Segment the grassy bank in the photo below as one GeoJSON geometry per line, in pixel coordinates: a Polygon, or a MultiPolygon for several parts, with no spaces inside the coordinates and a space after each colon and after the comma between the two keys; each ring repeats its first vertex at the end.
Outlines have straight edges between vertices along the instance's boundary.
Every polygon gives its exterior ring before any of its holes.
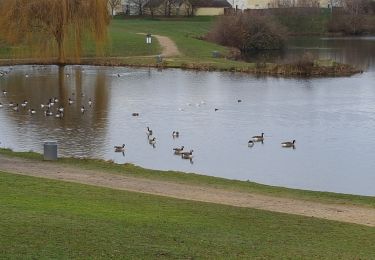
{"type": "MultiPolygon", "coordinates": [[[[119,174],[135,177],[139,177],[157,180],[170,181],[183,184],[198,185],[224,189],[244,192],[255,193],[279,197],[294,198],[304,200],[349,205],[357,205],[375,208],[375,197],[350,195],[325,192],[318,192],[303,190],[283,188],[260,184],[248,181],[239,181],[201,175],[190,173],[186,173],[174,171],[163,171],[147,169],[130,164],[117,164],[101,160],[87,159],[62,158],[55,162],[45,162],[52,163],[64,164],[91,170],[98,170],[104,172],[119,174]]],[[[41,154],[30,152],[14,152],[8,149],[0,149],[0,154],[4,155],[41,161],[44,159],[41,154]]]]}
{"type": "MultiPolygon", "coordinates": [[[[68,60],[66,64],[108,65],[115,66],[148,66],[168,68],[178,68],[207,71],[226,71],[266,75],[295,76],[336,76],[351,75],[360,72],[353,67],[332,62],[317,62],[312,71],[307,71],[292,64],[261,64],[236,61],[227,58],[230,54],[230,50],[226,47],[202,40],[201,37],[207,33],[213,24],[215,17],[194,17],[192,18],[166,19],[113,19],[109,28],[109,40],[101,55],[97,56],[94,46],[90,41],[85,42],[83,55],[85,58],[80,61],[68,60]],[[150,46],[145,43],[145,36],[138,33],[149,33],[166,36],[173,40],[181,53],[181,56],[165,58],[161,64],[157,64],[155,56],[161,52],[161,47],[155,39],[150,46]],[[221,54],[221,58],[212,58],[213,50],[221,54]]],[[[54,64],[56,59],[34,57],[30,50],[23,48],[21,53],[18,48],[12,48],[0,42],[0,59],[18,58],[15,60],[0,60],[0,65],[27,64],[54,64]]],[[[285,21],[291,24],[298,24],[298,19],[290,17],[285,21]]],[[[312,26],[319,27],[312,21],[312,26]]]]}
{"type": "Polygon", "coordinates": [[[94,258],[142,258],[146,259],[161,258],[200,258],[225,259],[242,258],[269,258],[369,259],[373,258],[375,233],[373,228],[305,217],[204,203],[200,203],[82,185],[15,175],[0,172],[0,258],[6,259],[25,258],[35,259],[48,258],[94,258]]]}

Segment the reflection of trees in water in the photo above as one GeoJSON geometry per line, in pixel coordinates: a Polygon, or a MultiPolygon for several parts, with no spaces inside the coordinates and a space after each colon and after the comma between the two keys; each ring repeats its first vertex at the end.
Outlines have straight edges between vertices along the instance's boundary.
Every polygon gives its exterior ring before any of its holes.
{"type": "Polygon", "coordinates": [[[292,38],[289,43],[287,49],[283,51],[269,51],[253,52],[243,57],[245,61],[254,62],[274,62],[283,63],[300,58],[305,52],[309,52],[317,59],[331,59],[338,62],[350,64],[362,69],[367,69],[375,66],[375,39],[354,39],[347,38],[337,39],[333,38],[329,39],[323,39],[315,37],[300,37],[296,38],[292,38]]]}
{"type": "Polygon", "coordinates": [[[8,120],[11,125],[12,133],[6,133],[12,135],[16,132],[19,136],[15,140],[27,138],[33,142],[35,147],[39,147],[42,141],[48,139],[57,139],[63,148],[69,147],[68,151],[72,150],[75,155],[80,154],[91,155],[93,150],[97,147],[100,147],[107,128],[108,117],[109,93],[110,78],[105,76],[105,71],[101,68],[97,68],[95,73],[83,73],[81,66],[73,67],[32,67],[28,66],[26,67],[15,67],[14,71],[4,78],[1,87],[8,90],[8,97],[2,97],[0,102],[7,104],[13,102],[20,104],[25,100],[30,101],[27,109],[22,109],[17,113],[6,107],[3,111],[8,120]],[[55,114],[60,104],[65,108],[64,117],[60,119],[54,117],[45,117],[40,105],[48,103],[49,98],[57,97],[60,101],[50,109],[55,114]],[[33,108],[37,110],[37,114],[32,116],[27,113],[28,108],[33,108]],[[75,103],[69,107],[68,102],[69,98],[75,99],[75,103]],[[87,108],[83,115],[80,110],[82,104],[87,108]],[[90,109],[88,103],[89,99],[93,100],[93,105],[90,109]]]}

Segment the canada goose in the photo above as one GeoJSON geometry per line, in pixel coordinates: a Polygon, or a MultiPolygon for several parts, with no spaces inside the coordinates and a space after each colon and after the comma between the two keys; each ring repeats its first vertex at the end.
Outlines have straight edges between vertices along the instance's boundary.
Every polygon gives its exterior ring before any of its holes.
{"type": "Polygon", "coordinates": [[[41,104],[41,108],[50,108],[50,104],[44,105],[46,104],[41,104]]]}
{"type": "Polygon", "coordinates": [[[8,92],[5,90],[2,91],[4,96],[6,96],[8,92]]]}
{"type": "Polygon", "coordinates": [[[216,108],[215,107],[214,111],[218,111],[220,109],[216,108]]]}
{"type": "Polygon", "coordinates": [[[181,148],[173,148],[175,154],[181,154],[183,152],[184,146],[179,147],[181,148]]]}
{"type": "Polygon", "coordinates": [[[92,105],[92,101],[93,100],[89,99],[88,103],[91,108],[92,105]]]}
{"type": "Polygon", "coordinates": [[[60,106],[58,109],[58,112],[62,112],[60,113],[64,112],[64,107],[60,106]]]}
{"type": "Polygon", "coordinates": [[[25,74],[25,77],[28,78],[29,76],[29,74],[25,74]]]}
{"type": "Polygon", "coordinates": [[[1,104],[0,102],[0,108],[4,107],[3,106],[2,102],[1,104]]]}
{"type": "Polygon", "coordinates": [[[154,136],[153,138],[149,140],[149,144],[154,145],[156,144],[156,139],[154,136]]]}
{"type": "Polygon", "coordinates": [[[139,116],[139,113],[132,113],[132,116],[137,117],[135,116],[139,116]]]}
{"type": "Polygon", "coordinates": [[[83,113],[85,112],[85,107],[83,105],[80,110],[82,114],[83,113]]]}
{"type": "Polygon", "coordinates": [[[59,101],[57,97],[54,97],[53,99],[55,103],[59,103],[57,102],[59,101]]]}
{"type": "Polygon", "coordinates": [[[24,102],[20,105],[24,108],[27,106],[27,103],[24,102]]]}
{"type": "Polygon", "coordinates": [[[261,136],[254,136],[252,137],[253,141],[258,141],[256,142],[263,141],[264,141],[264,133],[262,133],[261,136]]]}
{"type": "Polygon", "coordinates": [[[239,103],[243,101],[240,99],[237,100],[238,104],[239,103]]]}
{"type": "Polygon", "coordinates": [[[282,147],[294,147],[295,143],[295,140],[291,141],[293,142],[285,142],[281,143],[282,147]]]}
{"type": "Polygon", "coordinates": [[[12,102],[10,102],[9,105],[9,107],[14,107],[14,103],[12,102]]]}
{"type": "Polygon", "coordinates": [[[184,159],[192,159],[193,157],[192,152],[193,154],[193,150],[190,150],[190,152],[181,152],[181,157],[184,159]]]}
{"type": "Polygon", "coordinates": [[[172,135],[173,137],[174,138],[179,137],[179,132],[177,131],[173,131],[172,135]]]}
{"type": "Polygon", "coordinates": [[[255,144],[253,140],[249,140],[248,143],[249,148],[250,147],[254,146],[254,144],[255,144]]]}
{"type": "Polygon", "coordinates": [[[115,152],[124,152],[125,148],[125,144],[121,145],[123,146],[114,146],[115,152]]]}
{"type": "Polygon", "coordinates": [[[74,103],[74,102],[70,97],[68,100],[68,104],[70,105],[74,103]]]}
{"type": "Polygon", "coordinates": [[[147,128],[147,132],[146,132],[148,136],[150,136],[154,133],[153,132],[148,126],[147,128]]]}

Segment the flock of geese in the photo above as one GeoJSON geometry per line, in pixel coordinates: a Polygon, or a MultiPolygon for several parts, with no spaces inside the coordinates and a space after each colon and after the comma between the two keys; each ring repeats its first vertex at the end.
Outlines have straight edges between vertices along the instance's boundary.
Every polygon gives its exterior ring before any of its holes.
{"type": "MultiPolygon", "coordinates": [[[[193,163],[193,151],[195,150],[185,151],[183,146],[179,147],[172,148],[175,155],[179,155],[182,159],[186,159],[190,160],[191,163],[193,163]]],[[[153,130],[148,127],[147,126],[146,131],[147,139],[149,144],[154,148],[155,148],[156,142],[156,138],[154,134],[153,130]]],[[[123,154],[124,157],[125,153],[125,144],[121,144],[123,145],[114,146],[115,153],[116,152],[118,152],[123,154]]],[[[179,138],[180,134],[179,131],[173,131],[172,134],[172,139],[179,138]]]]}

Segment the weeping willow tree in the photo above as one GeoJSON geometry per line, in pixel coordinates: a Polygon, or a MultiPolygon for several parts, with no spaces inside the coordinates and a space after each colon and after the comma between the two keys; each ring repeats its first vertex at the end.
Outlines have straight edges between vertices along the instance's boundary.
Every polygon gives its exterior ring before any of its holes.
{"type": "Polygon", "coordinates": [[[82,49],[82,44],[86,39],[90,39],[95,42],[96,50],[100,51],[105,43],[107,38],[107,27],[109,23],[109,16],[107,6],[107,0],[0,0],[0,37],[13,46],[26,46],[40,57],[54,56],[58,56],[58,63],[64,64],[67,57],[78,59],[81,57],[82,49]]]}

